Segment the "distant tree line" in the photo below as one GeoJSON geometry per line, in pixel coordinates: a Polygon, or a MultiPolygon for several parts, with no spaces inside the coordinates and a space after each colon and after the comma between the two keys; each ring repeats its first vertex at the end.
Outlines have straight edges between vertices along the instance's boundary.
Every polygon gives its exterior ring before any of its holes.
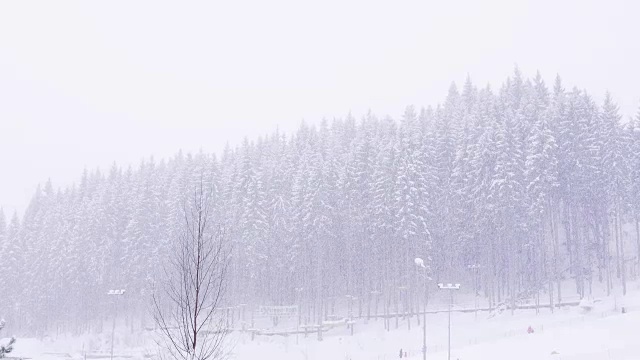
{"type": "Polygon", "coordinates": [[[114,166],[106,173],[85,171],[78,185],[55,190],[49,182],[37,190],[21,222],[15,214],[8,222],[0,212],[0,274],[3,274],[0,313],[23,331],[74,331],[99,330],[110,314],[112,300],[104,294],[111,288],[128,289],[122,305],[131,328],[152,325],[148,317],[149,299],[181,225],[181,207],[193,186],[203,178],[213,188],[211,218],[222,226],[233,247],[228,277],[226,305],[302,305],[304,321],[313,322],[327,314],[335,301],[344,302],[350,295],[356,315],[398,311],[413,311],[422,306],[423,284],[414,257],[424,258],[434,281],[454,281],[477,285],[492,306],[525,298],[558,303],[564,295],[560,283],[571,279],[579,296],[589,295],[595,282],[625,290],[627,277],[637,274],[640,249],[640,115],[623,122],[616,105],[608,93],[600,105],[585,91],[564,89],[559,76],[550,90],[539,75],[526,80],[517,69],[498,90],[477,87],[468,79],[461,89],[452,84],[442,105],[418,110],[409,105],[399,120],[368,114],[358,121],[350,115],[314,126],[303,123],[294,135],[277,132],[233,148],[227,147],[219,157],[213,154],[178,154],[167,160],[146,159],[136,169],[114,166]]]}

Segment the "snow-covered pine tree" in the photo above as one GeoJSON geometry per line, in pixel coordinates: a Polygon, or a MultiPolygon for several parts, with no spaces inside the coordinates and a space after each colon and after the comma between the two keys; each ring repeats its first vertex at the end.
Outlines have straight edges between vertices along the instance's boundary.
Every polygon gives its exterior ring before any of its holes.
{"type": "Polygon", "coordinates": [[[635,116],[627,127],[627,138],[629,139],[628,164],[630,169],[629,176],[630,209],[635,228],[636,246],[636,257],[639,265],[640,263],[640,108],[635,116]]]}
{"type": "Polygon", "coordinates": [[[6,236],[7,226],[6,219],[3,208],[0,207],[0,254],[4,252],[4,248],[6,244],[6,236]]]}
{"type": "Polygon", "coordinates": [[[550,95],[539,74],[528,80],[516,69],[497,95],[488,87],[478,90],[468,77],[460,93],[453,84],[443,103],[419,112],[408,109],[402,119],[377,119],[369,113],[359,122],[350,115],[314,126],[304,123],[289,137],[279,132],[225,149],[218,162],[209,154],[177,154],[166,161],[145,159],[140,166],[122,168],[114,165],[104,177],[100,171],[86,171],[77,185],[54,191],[48,183],[35,193],[33,204],[19,222],[16,215],[3,235],[0,267],[17,275],[8,281],[23,285],[8,289],[0,311],[27,319],[18,330],[83,331],[99,328],[111,309],[103,289],[132,288],[122,310],[132,328],[142,325],[140,307],[179,228],[181,206],[190,187],[202,172],[220,189],[214,213],[224,221],[233,248],[229,295],[237,305],[301,304],[304,321],[316,321],[358,297],[372,315],[392,311],[396,301],[411,311],[416,290],[413,256],[429,260],[435,280],[471,281],[477,275],[479,287],[493,306],[510,292],[513,300],[545,287],[554,303],[562,300],[560,282],[572,279],[579,294],[588,295],[592,282],[601,281],[610,289],[621,284],[626,271],[624,256],[640,244],[640,225],[635,236],[621,236],[621,223],[640,224],[640,116],[629,125],[622,124],[612,99],[598,106],[583,90],[564,91],[559,76],[550,95]],[[477,271],[468,270],[471,264],[482,265],[477,271]],[[619,267],[620,281],[614,280],[619,267]]]}
{"type": "MultiPolygon", "coordinates": [[[[5,358],[7,354],[11,353],[13,351],[13,347],[16,341],[16,337],[11,337],[7,343],[5,344],[0,344],[0,358],[5,358]]],[[[6,323],[4,319],[0,319],[0,332],[4,328],[6,323]]]]}

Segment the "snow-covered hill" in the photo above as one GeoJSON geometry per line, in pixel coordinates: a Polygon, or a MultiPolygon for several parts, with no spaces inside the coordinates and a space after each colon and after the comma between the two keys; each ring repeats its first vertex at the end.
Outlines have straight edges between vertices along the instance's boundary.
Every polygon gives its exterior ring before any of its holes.
{"type": "MultiPolygon", "coordinates": [[[[552,359],[556,360],[623,359],[640,359],[640,343],[636,329],[640,324],[640,284],[633,284],[630,293],[624,297],[619,295],[597,298],[590,312],[579,306],[561,308],[552,315],[548,309],[542,309],[538,315],[535,310],[519,310],[513,315],[507,312],[490,317],[487,312],[471,313],[452,313],[452,359],[473,360],[552,359]],[[530,325],[534,330],[533,335],[526,332],[530,325]]],[[[315,336],[258,336],[252,342],[250,334],[236,333],[231,336],[232,349],[230,358],[236,360],[276,359],[283,360],[313,359],[318,360],[374,360],[399,358],[400,349],[407,353],[409,359],[421,359],[422,329],[413,321],[410,331],[406,321],[401,319],[396,330],[394,320],[390,331],[384,330],[383,320],[357,321],[353,337],[346,326],[337,327],[325,333],[323,341],[319,342],[315,336]]],[[[46,360],[55,359],[75,359],[109,357],[110,334],[38,340],[34,339],[19,339],[14,355],[46,360]]],[[[115,359],[137,359],[154,358],[156,353],[155,345],[148,334],[131,335],[124,331],[116,335],[115,359]]],[[[447,313],[428,314],[427,321],[428,359],[447,359],[447,313]]]]}

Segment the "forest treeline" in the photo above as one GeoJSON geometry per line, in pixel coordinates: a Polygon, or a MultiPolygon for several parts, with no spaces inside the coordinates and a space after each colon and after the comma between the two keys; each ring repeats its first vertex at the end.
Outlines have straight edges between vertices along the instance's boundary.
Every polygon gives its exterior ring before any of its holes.
{"type": "Polygon", "coordinates": [[[623,291],[628,277],[637,275],[640,246],[640,115],[624,121],[609,93],[599,104],[584,90],[565,90],[559,76],[549,88],[539,75],[526,80],[517,69],[499,88],[477,87],[468,79],[460,89],[453,84],[441,105],[420,109],[409,106],[398,120],[369,114],[360,119],[348,116],[313,126],[303,123],[294,135],[277,132],[216,154],[177,154],[168,160],[144,159],[137,168],[85,171],[79,184],[56,190],[49,182],[38,188],[22,219],[0,215],[0,273],[2,277],[0,312],[17,332],[83,331],[99,328],[113,313],[113,299],[105,294],[110,289],[127,289],[119,308],[133,328],[151,324],[147,316],[150,296],[163,271],[172,243],[183,229],[182,207],[189,192],[202,180],[213,189],[213,221],[220,224],[233,247],[226,305],[301,305],[307,322],[317,314],[327,313],[330,302],[351,297],[359,313],[418,309],[424,293],[422,270],[413,264],[416,257],[425,259],[432,282],[462,282],[468,292],[475,285],[491,305],[533,298],[546,303],[562,300],[561,282],[573,281],[578,295],[588,296],[595,282],[623,291]],[[372,302],[382,305],[371,311],[372,302]]]}

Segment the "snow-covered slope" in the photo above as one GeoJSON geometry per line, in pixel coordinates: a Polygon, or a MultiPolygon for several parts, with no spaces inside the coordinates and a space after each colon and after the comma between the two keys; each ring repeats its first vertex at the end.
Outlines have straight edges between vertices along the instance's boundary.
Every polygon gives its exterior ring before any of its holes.
{"type": "MultiPolygon", "coordinates": [[[[581,359],[640,359],[640,337],[636,329],[640,324],[640,289],[638,284],[634,284],[630,293],[626,297],[616,296],[598,298],[589,312],[578,306],[559,309],[552,315],[548,309],[542,309],[539,314],[532,310],[519,310],[513,315],[507,312],[491,317],[485,312],[475,313],[452,313],[452,359],[469,360],[507,360],[549,359],[560,360],[581,359]],[[526,332],[530,325],[534,331],[533,335],[526,332]],[[626,307],[626,313],[622,313],[622,306],[626,307]]],[[[260,336],[252,341],[249,334],[234,333],[229,340],[232,344],[231,359],[240,360],[272,359],[283,360],[313,359],[318,360],[371,360],[399,358],[400,349],[407,353],[409,359],[421,359],[422,327],[418,327],[414,317],[410,331],[406,320],[401,320],[397,329],[393,320],[390,331],[385,330],[382,320],[361,321],[356,324],[353,337],[345,326],[339,327],[325,333],[324,340],[319,342],[314,335],[305,336],[260,336]]],[[[66,358],[79,359],[109,355],[110,333],[98,336],[70,337],[43,340],[19,339],[14,356],[22,356],[45,360],[66,358]]],[[[115,359],[136,359],[153,358],[155,354],[155,345],[148,336],[141,334],[130,335],[125,332],[116,335],[115,359]]],[[[438,313],[427,316],[428,359],[447,359],[447,313],[438,313]]]]}

